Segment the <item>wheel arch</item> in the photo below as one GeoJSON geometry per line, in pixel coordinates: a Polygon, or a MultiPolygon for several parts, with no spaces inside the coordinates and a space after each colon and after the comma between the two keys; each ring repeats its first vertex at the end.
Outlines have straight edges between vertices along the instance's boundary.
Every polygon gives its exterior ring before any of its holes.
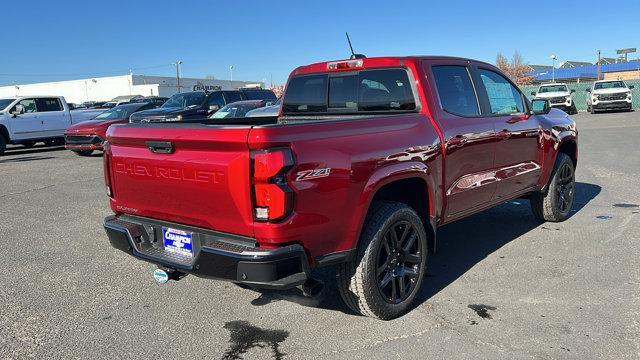
{"type": "Polygon", "coordinates": [[[363,204],[361,211],[358,211],[359,217],[354,247],[356,247],[374,202],[379,201],[394,201],[404,203],[413,208],[418,214],[422,220],[427,234],[429,251],[434,252],[436,248],[436,220],[434,206],[435,194],[433,193],[435,188],[433,179],[430,175],[428,166],[419,162],[413,162],[409,164],[398,164],[381,168],[372,174],[367,183],[361,196],[360,204],[363,204]]]}
{"type": "MultiPolygon", "coordinates": [[[[578,155],[578,151],[577,142],[575,138],[571,137],[560,142],[557,152],[567,154],[572,160],[575,168],[577,165],[578,155]]],[[[557,153],[556,156],[557,158],[557,153]]]]}

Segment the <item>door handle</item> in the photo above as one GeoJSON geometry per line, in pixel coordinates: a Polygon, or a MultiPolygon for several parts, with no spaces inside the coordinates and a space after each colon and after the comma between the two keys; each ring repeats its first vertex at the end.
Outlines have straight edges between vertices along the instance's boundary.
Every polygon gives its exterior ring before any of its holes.
{"type": "Polygon", "coordinates": [[[509,139],[512,135],[513,134],[509,131],[505,129],[496,134],[497,138],[504,140],[509,139]]]}
{"type": "Polygon", "coordinates": [[[467,141],[468,139],[466,136],[462,135],[456,135],[456,136],[449,139],[448,144],[451,146],[460,146],[464,145],[467,141]]]}
{"type": "Polygon", "coordinates": [[[505,121],[509,124],[514,124],[519,122],[528,120],[530,116],[527,114],[514,114],[509,120],[505,121]]]}
{"type": "Polygon", "coordinates": [[[145,145],[147,146],[150,151],[154,153],[169,154],[174,152],[174,149],[172,143],[167,141],[145,141],[145,145]]]}

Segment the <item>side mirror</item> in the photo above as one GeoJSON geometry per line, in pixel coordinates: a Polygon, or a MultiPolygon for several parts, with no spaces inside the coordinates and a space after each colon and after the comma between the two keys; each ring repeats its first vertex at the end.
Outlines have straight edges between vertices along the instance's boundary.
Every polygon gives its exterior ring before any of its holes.
{"type": "Polygon", "coordinates": [[[532,97],[533,96],[536,96],[536,92],[534,91],[535,92],[531,92],[532,97]]]}
{"type": "Polygon", "coordinates": [[[531,102],[532,106],[532,110],[534,114],[538,115],[542,115],[547,114],[550,112],[551,108],[548,100],[544,99],[535,99],[531,102]]]}
{"type": "Polygon", "coordinates": [[[571,89],[570,92],[571,94],[575,93],[575,89],[571,89]]]}
{"type": "Polygon", "coordinates": [[[14,109],[10,112],[13,117],[15,117],[18,115],[24,114],[25,110],[23,105],[21,104],[17,104],[14,109]]]}
{"type": "Polygon", "coordinates": [[[635,86],[633,85],[631,85],[627,87],[631,90],[632,88],[633,90],[635,86]]]}
{"type": "Polygon", "coordinates": [[[209,112],[213,113],[218,111],[220,108],[220,106],[218,105],[210,105],[209,108],[209,112]]]}

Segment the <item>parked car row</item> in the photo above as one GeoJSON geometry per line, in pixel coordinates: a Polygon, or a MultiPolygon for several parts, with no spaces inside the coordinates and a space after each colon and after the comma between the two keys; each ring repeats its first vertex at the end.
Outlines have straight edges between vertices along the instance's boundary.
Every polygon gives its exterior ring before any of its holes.
{"type": "Polygon", "coordinates": [[[65,132],[65,147],[70,150],[81,156],[89,156],[96,150],[103,151],[103,143],[106,138],[106,132],[109,126],[118,123],[127,123],[131,114],[140,111],[151,109],[158,107],[158,104],[142,102],[140,103],[129,103],[113,107],[97,115],[94,119],[78,123],[70,126],[65,132]]]}
{"type": "Polygon", "coordinates": [[[18,144],[32,148],[38,141],[50,145],[59,145],[66,144],[66,148],[82,156],[88,156],[97,150],[101,150],[107,128],[114,123],[146,121],[179,121],[199,118],[210,117],[225,106],[239,101],[246,102],[235,107],[225,109],[219,116],[245,117],[252,110],[272,105],[277,101],[275,95],[271,90],[255,89],[241,89],[230,91],[196,92],[177,94],[170,98],[163,97],[121,96],[110,102],[88,102],[81,105],[66,103],[64,97],[47,96],[39,97],[19,97],[0,100],[0,156],[4,153],[7,144],[18,144]]]}
{"type": "Polygon", "coordinates": [[[144,102],[157,104],[159,106],[163,104],[168,98],[166,97],[153,96],[145,97],[141,95],[122,95],[124,96],[119,96],[109,101],[88,101],[81,104],[68,103],[70,110],[87,109],[109,109],[119,105],[130,103],[137,103],[144,102]]]}
{"type": "Polygon", "coordinates": [[[138,112],[132,115],[130,119],[131,123],[146,122],[183,121],[207,118],[228,104],[243,100],[261,100],[275,102],[276,98],[275,94],[270,90],[258,89],[241,89],[237,90],[227,90],[208,92],[191,92],[175,94],[160,107],[156,109],[138,112]]]}
{"type": "Polygon", "coordinates": [[[7,144],[19,144],[29,148],[40,142],[50,145],[64,145],[64,132],[71,125],[93,118],[104,110],[77,110],[71,111],[63,97],[47,96],[22,96],[13,98],[0,99],[0,156],[4,153],[7,144]]]}
{"type": "MultiPolygon", "coordinates": [[[[593,83],[590,89],[586,89],[587,94],[587,111],[593,114],[599,111],[606,110],[620,110],[631,111],[633,102],[632,93],[633,86],[628,86],[623,80],[601,80],[593,83]]],[[[552,83],[540,85],[537,91],[530,93],[536,99],[545,99],[549,101],[550,106],[561,109],[570,114],[576,114],[578,111],[572,95],[576,90],[569,89],[566,83],[552,83]]]]}

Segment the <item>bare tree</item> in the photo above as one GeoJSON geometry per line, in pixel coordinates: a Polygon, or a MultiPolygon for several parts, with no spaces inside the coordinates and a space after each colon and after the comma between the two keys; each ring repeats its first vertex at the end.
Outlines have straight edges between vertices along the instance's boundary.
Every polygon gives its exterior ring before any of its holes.
{"type": "Polygon", "coordinates": [[[514,82],[519,85],[523,85],[531,83],[534,77],[528,74],[531,70],[524,60],[522,56],[519,51],[515,51],[510,62],[502,53],[498,53],[496,59],[496,66],[500,69],[514,82]]]}
{"type": "Polygon", "coordinates": [[[498,68],[505,72],[507,72],[509,68],[509,64],[507,59],[503,54],[499,52],[496,57],[496,61],[495,63],[498,68]]]}

